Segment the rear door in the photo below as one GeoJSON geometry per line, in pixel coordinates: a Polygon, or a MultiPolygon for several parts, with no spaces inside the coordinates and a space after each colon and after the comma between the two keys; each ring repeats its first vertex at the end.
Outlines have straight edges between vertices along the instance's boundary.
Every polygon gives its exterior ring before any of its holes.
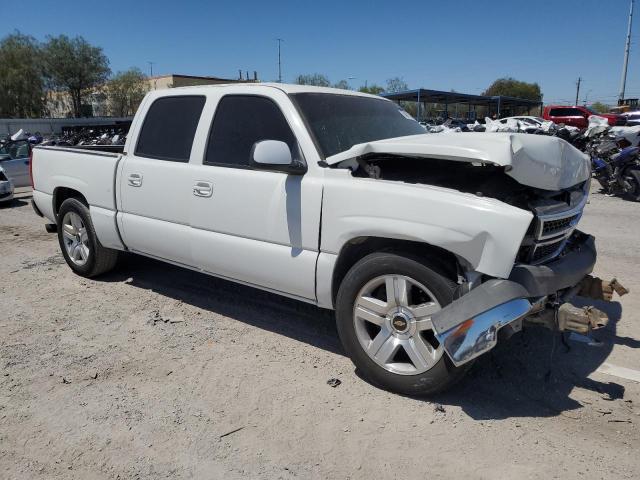
{"type": "Polygon", "coordinates": [[[21,140],[17,141],[12,141],[0,147],[0,166],[5,170],[5,174],[13,181],[15,187],[22,187],[30,185],[29,172],[29,153],[30,147],[27,140],[21,140]]]}
{"type": "Polygon", "coordinates": [[[135,145],[127,146],[129,150],[119,168],[120,190],[120,201],[118,218],[124,242],[130,250],[186,265],[193,265],[190,244],[189,211],[192,193],[191,170],[193,166],[189,164],[195,135],[206,100],[204,95],[181,95],[177,96],[162,96],[146,101],[149,106],[141,126],[137,126],[137,140],[135,145]]]}
{"type": "Polygon", "coordinates": [[[224,94],[223,88],[216,91],[218,101],[210,131],[206,134],[201,164],[194,167],[194,193],[191,199],[192,251],[199,268],[217,275],[309,300],[315,300],[315,267],[318,254],[322,184],[317,163],[317,153],[302,122],[286,94],[277,89],[252,87],[251,94],[224,94]],[[278,140],[287,143],[294,157],[304,161],[306,156],[309,171],[303,175],[252,169],[249,164],[252,146],[260,140],[278,140]],[[268,95],[257,94],[269,90],[268,95]]]}

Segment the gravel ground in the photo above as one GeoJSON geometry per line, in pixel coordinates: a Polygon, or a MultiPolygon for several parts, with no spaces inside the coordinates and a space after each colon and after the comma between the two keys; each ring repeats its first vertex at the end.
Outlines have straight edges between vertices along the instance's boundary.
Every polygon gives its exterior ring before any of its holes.
{"type": "Polygon", "coordinates": [[[605,362],[628,368],[640,368],[640,279],[636,273],[640,260],[640,205],[594,193],[580,228],[597,235],[600,254],[596,273],[604,277],[616,276],[633,292],[601,307],[611,315],[610,325],[598,334],[600,347],[571,341],[569,351],[547,331],[531,327],[477,361],[467,378],[450,392],[427,400],[403,397],[379,390],[364,382],[341,351],[330,312],[144,258],[127,255],[117,271],[94,281],[75,276],[63,262],[55,236],[44,232],[43,221],[32,213],[28,190],[0,212],[0,479],[54,478],[207,478],[489,478],[638,478],[640,474],[640,384],[596,371],[605,362]],[[342,382],[333,388],[326,383],[334,377],[342,382]]]}

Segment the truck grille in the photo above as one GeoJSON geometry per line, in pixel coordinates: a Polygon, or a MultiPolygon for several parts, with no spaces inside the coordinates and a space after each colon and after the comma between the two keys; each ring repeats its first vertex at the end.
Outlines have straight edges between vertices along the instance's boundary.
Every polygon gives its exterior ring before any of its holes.
{"type": "Polygon", "coordinates": [[[532,223],[532,228],[530,234],[525,239],[518,255],[518,260],[523,263],[534,264],[539,264],[547,262],[555,258],[561,254],[569,237],[573,232],[580,219],[588,197],[589,182],[582,186],[582,192],[576,192],[570,205],[564,203],[566,210],[558,212],[560,205],[554,206],[553,213],[547,213],[547,210],[532,208],[535,217],[532,223]]]}
{"type": "Polygon", "coordinates": [[[580,217],[580,213],[563,218],[556,219],[550,220],[541,220],[541,238],[547,238],[563,232],[574,225],[580,217]]]}
{"type": "Polygon", "coordinates": [[[535,245],[531,258],[532,263],[538,263],[543,261],[546,259],[554,257],[558,253],[560,252],[566,241],[566,237],[564,237],[559,240],[550,243],[535,245]]]}

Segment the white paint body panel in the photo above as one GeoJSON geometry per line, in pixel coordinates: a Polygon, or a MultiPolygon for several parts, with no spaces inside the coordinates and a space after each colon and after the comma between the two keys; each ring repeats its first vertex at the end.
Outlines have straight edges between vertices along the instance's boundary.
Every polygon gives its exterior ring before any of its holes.
{"type": "MultiPolygon", "coordinates": [[[[358,237],[369,236],[416,241],[440,247],[461,257],[478,272],[497,277],[507,277],[533,214],[495,200],[438,187],[353,177],[348,170],[320,167],[320,156],[300,116],[287,94],[306,91],[353,94],[345,91],[304,86],[237,84],[231,85],[181,88],[148,93],[134,119],[122,156],[52,148],[35,150],[34,172],[34,201],[45,216],[54,222],[53,193],[58,186],[75,189],[86,197],[100,241],[111,248],[128,249],[159,259],[331,308],[333,272],[343,246],[358,237]],[[302,177],[276,172],[203,165],[209,129],[219,100],[226,94],[249,94],[269,97],[279,106],[296,137],[309,170],[302,177]],[[204,95],[206,99],[188,164],[137,157],[132,153],[144,118],[153,101],[164,95],[204,95]],[[212,184],[212,195],[195,197],[193,187],[198,181],[212,184]],[[141,186],[131,186],[128,180],[133,173],[142,177],[141,186]]],[[[449,136],[423,135],[363,144],[328,159],[332,163],[347,161],[365,153],[380,152],[512,166],[510,173],[517,180],[543,189],[577,182],[589,175],[583,158],[560,143],[546,138],[497,135],[458,134],[449,136]]]]}
{"type": "Polygon", "coordinates": [[[476,270],[491,276],[507,277],[512,269],[518,249],[533,217],[532,213],[489,198],[483,198],[438,187],[353,177],[345,170],[332,170],[327,174],[324,195],[322,237],[321,251],[337,254],[350,239],[369,236],[417,241],[439,247],[456,254],[468,261],[476,270]]]}

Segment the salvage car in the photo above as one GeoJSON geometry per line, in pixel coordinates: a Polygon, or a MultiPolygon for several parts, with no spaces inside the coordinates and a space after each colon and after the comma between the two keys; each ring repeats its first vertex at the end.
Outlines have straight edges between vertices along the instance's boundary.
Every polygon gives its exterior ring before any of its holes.
{"type": "Polygon", "coordinates": [[[557,124],[562,124],[575,127],[582,129],[587,127],[591,116],[596,115],[607,119],[609,125],[614,126],[626,125],[626,118],[620,114],[602,113],[596,112],[585,106],[576,106],[546,105],[543,111],[543,118],[554,122],[557,124]]]}
{"type": "Polygon", "coordinates": [[[0,203],[5,203],[10,201],[13,199],[14,191],[14,185],[11,179],[8,178],[3,168],[0,165],[0,203]]]}
{"type": "Polygon", "coordinates": [[[589,194],[590,165],[587,157],[560,138],[506,133],[432,135],[390,100],[357,92],[298,85],[270,84],[238,84],[167,89],[149,92],[140,105],[121,153],[58,147],[35,147],[31,161],[34,209],[48,220],[48,229],[56,232],[67,265],[80,276],[94,277],[114,269],[121,251],[128,251],[335,310],[338,332],[343,348],[366,379],[381,387],[406,394],[427,394],[442,390],[464,375],[473,360],[522,327],[523,320],[559,329],[586,332],[607,322],[595,309],[577,309],[566,302],[581,289],[596,260],[594,237],[576,230],[589,194]]]}
{"type": "Polygon", "coordinates": [[[0,165],[4,170],[7,177],[11,179],[15,187],[23,187],[29,185],[29,161],[30,145],[28,139],[23,140],[9,141],[0,145],[0,165]]]}

